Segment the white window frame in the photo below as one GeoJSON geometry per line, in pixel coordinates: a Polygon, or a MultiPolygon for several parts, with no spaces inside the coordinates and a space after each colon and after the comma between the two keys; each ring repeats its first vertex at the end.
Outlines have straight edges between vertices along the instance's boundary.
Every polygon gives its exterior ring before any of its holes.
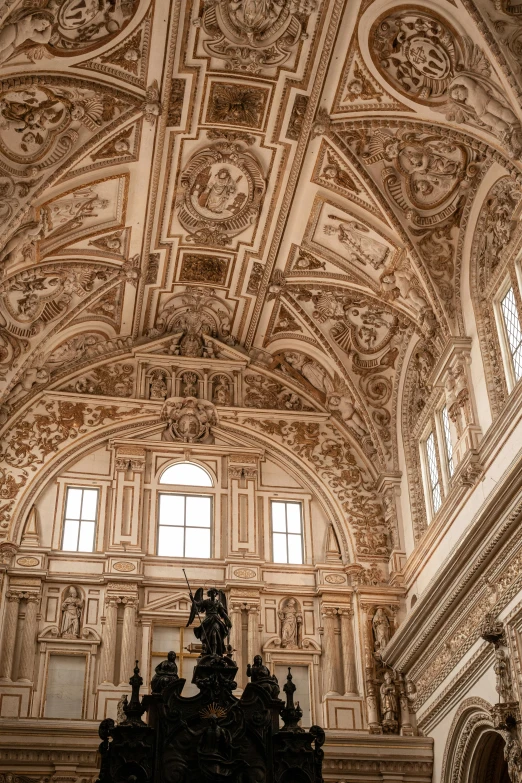
{"type": "Polygon", "coordinates": [[[300,500],[287,499],[279,498],[270,498],[269,512],[270,522],[270,542],[271,562],[277,565],[303,566],[306,562],[305,558],[306,554],[305,549],[304,513],[303,502],[300,500]],[[290,563],[288,557],[289,553],[288,546],[288,536],[298,534],[288,533],[287,513],[285,507],[285,522],[286,530],[284,534],[286,537],[286,546],[287,558],[286,562],[275,561],[274,556],[274,532],[278,533],[281,531],[274,531],[273,524],[273,503],[289,504],[298,505],[300,509],[300,535],[301,543],[301,563],[290,563]]]}
{"type": "Polygon", "coordinates": [[[213,557],[214,516],[214,495],[206,492],[202,493],[183,491],[168,491],[158,490],[157,495],[156,524],[156,543],[155,552],[156,556],[163,558],[188,559],[207,560],[213,557]],[[183,528],[183,550],[185,553],[186,543],[186,528],[205,530],[210,530],[209,555],[201,558],[195,558],[185,555],[163,555],[159,553],[159,537],[160,527],[172,527],[169,525],[160,525],[160,495],[166,495],[182,497],[185,499],[185,516],[183,526],[179,525],[174,527],[183,528]],[[199,526],[186,525],[186,497],[205,497],[210,499],[210,528],[199,526]]]}
{"type": "MultiPolygon", "coordinates": [[[[67,552],[72,552],[84,554],[91,554],[95,552],[96,548],[98,529],[100,511],[101,489],[97,486],[87,486],[79,484],[67,483],[65,486],[61,534],[60,543],[60,551],[67,552]],[[93,537],[92,545],[92,549],[88,550],[82,550],[78,549],[81,533],[82,519],[80,514],[78,529],[77,549],[64,549],[65,530],[67,521],[77,521],[67,518],[67,507],[69,491],[72,489],[83,491],[96,491],[97,495],[93,537]]],[[[94,520],[82,520],[86,522],[91,522],[94,520]]],[[[82,495],[82,507],[83,505],[83,493],[82,495]]]]}
{"type": "Polygon", "coordinates": [[[444,486],[447,494],[455,471],[454,446],[449,414],[446,403],[444,403],[436,412],[437,443],[439,446],[439,463],[442,468],[444,486]],[[446,412],[448,427],[447,433],[444,418],[444,410],[446,412]]]}
{"type": "Polygon", "coordinates": [[[444,483],[444,478],[439,469],[439,466],[441,461],[438,452],[438,442],[437,427],[433,425],[431,420],[423,435],[420,445],[421,466],[426,503],[427,517],[428,525],[432,521],[442,508],[446,495],[444,483]],[[438,473],[438,481],[440,489],[441,501],[439,508],[435,510],[433,499],[433,493],[427,449],[427,443],[430,435],[433,435],[434,440],[435,456],[438,457],[437,467],[438,473]]]}
{"type": "MultiPolygon", "coordinates": [[[[499,288],[494,300],[494,310],[497,329],[508,389],[510,394],[521,378],[517,380],[515,373],[513,359],[506,325],[502,308],[502,302],[511,288],[515,293],[515,286],[510,277],[507,277],[499,288]]],[[[517,307],[517,311],[520,323],[522,328],[521,315],[517,307]]]]}

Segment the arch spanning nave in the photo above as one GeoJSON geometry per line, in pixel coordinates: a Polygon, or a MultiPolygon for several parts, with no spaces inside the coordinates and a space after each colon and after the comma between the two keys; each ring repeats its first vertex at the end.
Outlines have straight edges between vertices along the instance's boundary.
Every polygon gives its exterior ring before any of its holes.
{"type": "Polygon", "coordinates": [[[255,654],[280,679],[291,665],[303,712],[302,725],[321,724],[326,730],[324,773],[327,783],[522,781],[520,719],[522,599],[520,582],[522,307],[520,255],[522,194],[522,5],[501,0],[425,0],[421,4],[346,0],[8,0],[0,11],[0,775],[1,783],[82,783],[97,777],[98,723],[119,713],[136,658],[148,684],[156,667],[173,649],[189,696],[198,651],[184,569],[194,590],[216,585],[227,595],[240,694],[255,654]]]}

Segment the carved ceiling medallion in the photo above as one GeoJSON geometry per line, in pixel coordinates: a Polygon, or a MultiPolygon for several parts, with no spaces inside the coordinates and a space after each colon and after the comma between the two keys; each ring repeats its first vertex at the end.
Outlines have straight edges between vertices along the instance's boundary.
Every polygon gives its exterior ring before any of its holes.
{"type": "Polygon", "coordinates": [[[187,231],[191,240],[195,242],[221,246],[229,244],[234,236],[241,233],[256,221],[261,205],[261,200],[265,190],[265,182],[259,164],[252,154],[241,149],[240,145],[226,142],[219,142],[213,146],[206,148],[196,153],[191,159],[181,175],[181,185],[184,191],[178,203],[178,215],[180,223],[187,231]]]}

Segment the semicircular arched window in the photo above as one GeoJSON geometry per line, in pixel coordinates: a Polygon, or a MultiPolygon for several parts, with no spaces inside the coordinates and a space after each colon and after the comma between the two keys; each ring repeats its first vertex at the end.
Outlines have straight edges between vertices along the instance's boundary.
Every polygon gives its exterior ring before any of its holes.
{"type": "Polygon", "coordinates": [[[181,462],[170,466],[163,472],[160,478],[160,484],[164,484],[188,486],[212,487],[213,483],[211,477],[208,472],[196,464],[188,462],[181,462]]]}

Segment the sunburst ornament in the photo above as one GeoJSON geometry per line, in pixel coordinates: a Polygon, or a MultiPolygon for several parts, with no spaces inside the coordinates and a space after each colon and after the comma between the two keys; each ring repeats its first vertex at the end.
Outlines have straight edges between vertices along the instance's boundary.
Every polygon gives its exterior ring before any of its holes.
{"type": "Polygon", "coordinates": [[[214,717],[218,719],[226,717],[227,713],[227,710],[215,703],[211,703],[205,708],[200,711],[200,716],[205,719],[209,718],[214,717]]]}

